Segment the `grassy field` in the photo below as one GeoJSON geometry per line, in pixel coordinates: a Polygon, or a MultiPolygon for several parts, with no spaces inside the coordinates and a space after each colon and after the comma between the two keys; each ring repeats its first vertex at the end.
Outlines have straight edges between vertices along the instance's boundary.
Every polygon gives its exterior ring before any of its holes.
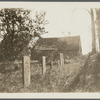
{"type": "Polygon", "coordinates": [[[18,70],[14,70],[6,71],[2,73],[0,73],[0,92],[5,93],[14,93],[19,92],[17,93],[33,92],[39,92],[37,93],[44,92],[66,92],[67,90],[67,89],[73,81],[77,75],[80,71],[82,67],[84,64],[84,59],[80,61],[81,60],[73,59],[75,60],[70,60],[70,63],[69,64],[65,64],[63,67],[59,67],[56,65],[55,64],[52,68],[52,70],[50,70],[50,66],[48,64],[47,69],[47,70],[44,76],[42,76],[42,68],[41,66],[37,67],[37,65],[31,65],[31,83],[29,87],[27,88],[26,89],[23,85],[22,78],[22,67],[20,66],[18,70]]]}

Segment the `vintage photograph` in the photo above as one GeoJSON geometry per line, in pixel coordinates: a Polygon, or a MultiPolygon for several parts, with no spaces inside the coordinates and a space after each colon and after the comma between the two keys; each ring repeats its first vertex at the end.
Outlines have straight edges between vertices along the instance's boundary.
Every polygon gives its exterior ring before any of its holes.
{"type": "Polygon", "coordinates": [[[97,3],[97,6],[90,3],[83,3],[77,4],[79,3],[59,2],[0,2],[0,93],[88,93],[92,93],[91,92],[95,93],[100,92],[100,6],[99,8],[100,3],[97,3]]]}

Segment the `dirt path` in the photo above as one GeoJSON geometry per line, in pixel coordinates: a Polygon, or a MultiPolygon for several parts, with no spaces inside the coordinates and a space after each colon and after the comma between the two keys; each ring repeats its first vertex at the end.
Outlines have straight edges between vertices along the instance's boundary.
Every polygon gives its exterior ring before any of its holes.
{"type": "MultiPolygon", "coordinates": [[[[55,85],[53,87],[57,89],[54,89],[54,92],[68,92],[69,90],[69,88],[77,76],[80,72],[84,64],[86,56],[84,59],[78,58],[80,59],[75,60],[77,59],[70,60],[70,63],[69,64],[65,64],[64,67],[57,68],[56,66],[54,67],[53,68],[51,77],[52,76],[56,76],[55,81],[56,79],[55,85]],[[56,69],[56,74],[53,73],[53,71],[54,73],[56,69]]],[[[53,85],[54,83],[54,79],[52,83],[53,85]]]]}
{"type": "Polygon", "coordinates": [[[80,73],[84,65],[85,60],[78,59],[80,60],[73,60],[69,63],[71,64],[65,65],[68,67],[64,70],[67,71],[68,74],[66,75],[68,76],[66,81],[65,88],[63,91],[65,92],[69,92],[72,87],[73,89],[74,84],[75,86],[78,80],[77,81],[77,77],[80,73]]]}

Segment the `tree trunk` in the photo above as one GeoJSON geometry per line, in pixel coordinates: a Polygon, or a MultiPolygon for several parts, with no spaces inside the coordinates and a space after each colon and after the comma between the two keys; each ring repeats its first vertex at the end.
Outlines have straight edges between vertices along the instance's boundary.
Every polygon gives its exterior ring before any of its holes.
{"type": "Polygon", "coordinates": [[[94,17],[93,8],[91,8],[91,22],[92,34],[92,52],[94,52],[95,54],[96,50],[96,43],[95,30],[95,26],[94,17]]]}
{"type": "Polygon", "coordinates": [[[99,53],[100,51],[100,21],[98,24],[98,36],[97,34],[98,38],[99,48],[99,53]]]}
{"type": "Polygon", "coordinates": [[[97,34],[99,45],[99,53],[100,51],[100,7],[99,9],[95,9],[96,13],[96,18],[97,30],[98,34],[97,32],[98,36],[97,34]]]}

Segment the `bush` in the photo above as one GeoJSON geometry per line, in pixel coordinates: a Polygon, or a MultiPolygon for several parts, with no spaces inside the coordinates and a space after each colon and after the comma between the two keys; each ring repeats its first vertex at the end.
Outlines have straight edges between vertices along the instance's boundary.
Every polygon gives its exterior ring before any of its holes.
{"type": "Polygon", "coordinates": [[[99,60],[100,62],[100,53],[98,53],[96,58],[98,62],[99,60]]]}

